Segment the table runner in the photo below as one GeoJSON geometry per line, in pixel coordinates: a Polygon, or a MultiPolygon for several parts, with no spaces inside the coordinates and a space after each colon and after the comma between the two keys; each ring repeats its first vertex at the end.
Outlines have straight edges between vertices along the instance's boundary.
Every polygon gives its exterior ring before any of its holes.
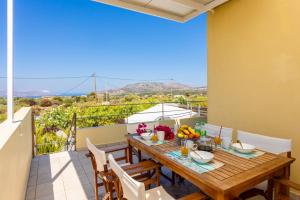
{"type": "Polygon", "coordinates": [[[165,155],[174,160],[180,163],[186,167],[193,170],[194,171],[201,174],[207,172],[214,170],[223,166],[224,164],[218,161],[214,160],[211,161],[211,162],[203,164],[197,162],[191,159],[190,157],[186,158],[182,157],[180,151],[173,151],[165,153],[165,155]]]}
{"type": "Polygon", "coordinates": [[[133,138],[139,141],[148,146],[151,146],[164,144],[167,142],[165,141],[159,141],[155,143],[150,140],[145,140],[140,136],[133,136],[133,138]]]}
{"type": "Polygon", "coordinates": [[[227,149],[223,148],[219,148],[222,150],[229,153],[234,155],[240,157],[248,159],[255,158],[264,154],[265,152],[255,149],[252,153],[241,153],[231,148],[227,149]]]}

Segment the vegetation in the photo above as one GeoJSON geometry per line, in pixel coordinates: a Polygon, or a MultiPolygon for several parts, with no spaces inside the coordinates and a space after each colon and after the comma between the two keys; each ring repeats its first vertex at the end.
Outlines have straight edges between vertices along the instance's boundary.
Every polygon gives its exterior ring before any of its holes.
{"type": "MultiPolygon", "coordinates": [[[[20,107],[27,106],[32,106],[35,117],[36,135],[36,141],[39,154],[61,151],[65,146],[69,132],[73,114],[77,113],[77,128],[100,126],[117,123],[125,123],[124,119],[133,114],[144,110],[160,102],[177,102],[184,105],[189,101],[191,106],[198,106],[207,107],[207,97],[193,94],[188,97],[185,95],[181,95],[173,97],[170,95],[153,95],[149,94],[145,95],[130,94],[122,96],[109,96],[110,99],[100,98],[94,93],[84,96],[40,98],[15,98],[15,108],[17,111],[20,107]],[[59,131],[63,131],[65,135],[56,134],[59,131]],[[108,99],[110,104],[109,106],[105,104],[108,99]],[[204,101],[202,103],[192,101],[204,101]]],[[[0,122],[6,119],[6,101],[4,98],[0,98],[0,122]]]]}

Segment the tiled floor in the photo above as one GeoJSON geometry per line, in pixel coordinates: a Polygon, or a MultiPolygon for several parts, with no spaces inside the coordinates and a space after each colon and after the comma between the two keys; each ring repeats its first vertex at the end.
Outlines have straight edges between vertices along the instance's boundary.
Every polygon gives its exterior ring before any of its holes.
{"type": "MultiPolygon", "coordinates": [[[[85,152],[79,152],[72,151],[68,152],[64,152],[47,155],[39,156],[36,157],[32,160],[30,176],[27,188],[26,200],[67,200],[85,200],[94,199],[93,180],[92,168],[90,159],[85,157],[85,152]]],[[[184,182],[183,184],[172,186],[169,181],[161,177],[161,183],[168,192],[176,198],[180,197],[198,190],[198,189],[188,182],[184,182]]],[[[169,173],[168,169],[163,169],[165,173],[169,173]]],[[[102,190],[99,194],[103,194],[102,190]]]]}
{"type": "MultiPolygon", "coordinates": [[[[89,200],[95,199],[94,194],[92,167],[90,159],[84,155],[88,152],[80,151],[82,152],[69,151],[35,157],[32,161],[31,166],[30,177],[28,181],[27,189],[26,200],[89,200]]],[[[167,180],[161,177],[161,184],[174,198],[178,198],[194,192],[199,189],[187,181],[184,181],[184,183],[173,185],[167,180]]],[[[100,200],[103,193],[103,187],[99,190],[100,200]]],[[[170,175],[170,171],[163,168],[164,173],[170,175]]],[[[260,200],[261,198],[254,198],[251,200],[260,200]]],[[[119,155],[114,155],[120,157],[120,153],[118,153],[119,155]]]]}

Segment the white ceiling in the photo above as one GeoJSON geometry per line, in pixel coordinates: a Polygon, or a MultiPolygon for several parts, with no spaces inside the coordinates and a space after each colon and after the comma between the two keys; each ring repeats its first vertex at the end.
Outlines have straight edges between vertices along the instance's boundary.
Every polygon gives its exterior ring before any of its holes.
{"type": "Polygon", "coordinates": [[[168,19],[180,22],[185,22],[197,16],[202,13],[206,12],[228,1],[229,0],[93,0],[97,2],[119,7],[151,15],[168,19]]]}

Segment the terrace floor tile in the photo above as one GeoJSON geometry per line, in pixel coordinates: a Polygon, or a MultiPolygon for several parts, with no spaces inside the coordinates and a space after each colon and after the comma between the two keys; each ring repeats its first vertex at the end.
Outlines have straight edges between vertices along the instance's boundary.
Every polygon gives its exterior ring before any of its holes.
{"type": "MultiPolygon", "coordinates": [[[[36,156],[32,161],[30,175],[27,187],[26,200],[89,200],[94,199],[94,180],[92,167],[90,159],[85,156],[88,151],[68,151],[46,155],[36,156]]],[[[196,187],[187,181],[181,184],[172,185],[169,181],[162,177],[161,178],[161,184],[175,199],[198,190],[196,187]]],[[[171,175],[171,172],[165,168],[161,168],[165,174],[171,175]]],[[[102,186],[99,190],[100,200],[104,192],[104,190],[102,186]]],[[[120,157],[124,153],[120,153],[116,156],[120,157]]],[[[134,162],[137,162],[136,157],[134,162]]],[[[251,199],[253,200],[260,200],[259,199],[251,199]]]]}

